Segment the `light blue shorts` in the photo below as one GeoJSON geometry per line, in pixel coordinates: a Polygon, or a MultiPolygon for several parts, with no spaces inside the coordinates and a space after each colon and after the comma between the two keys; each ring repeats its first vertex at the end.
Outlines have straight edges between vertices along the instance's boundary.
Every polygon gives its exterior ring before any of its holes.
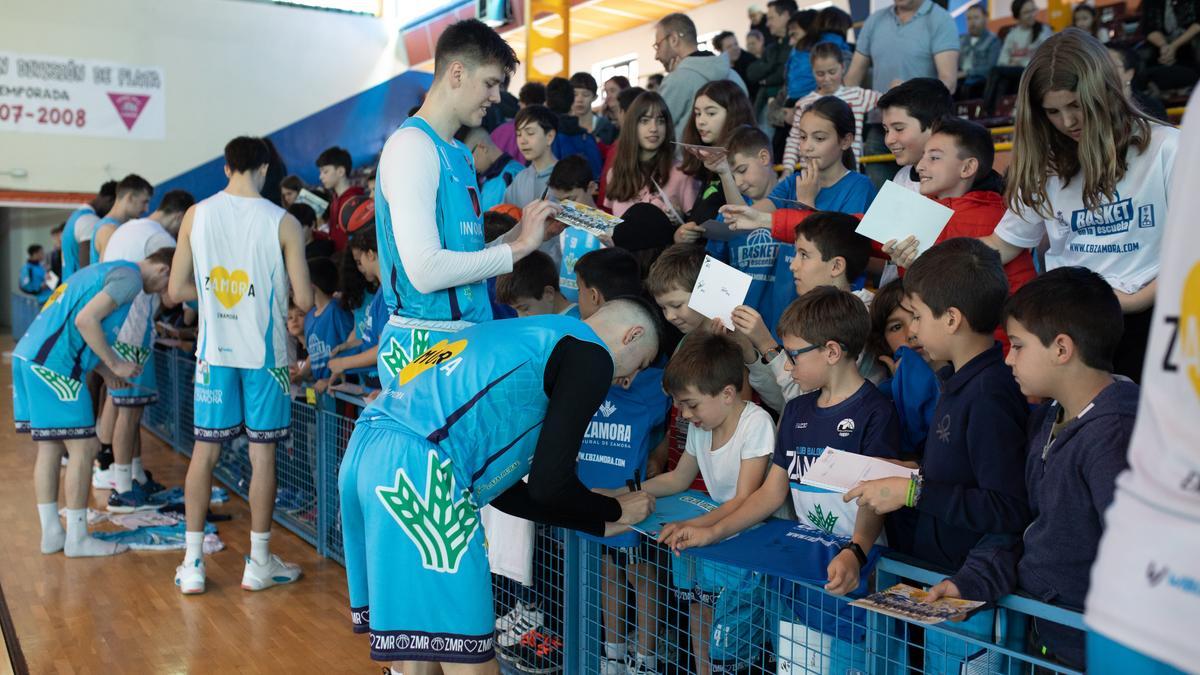
{"type": "Polygon", "coordinates": [[[751,658],[762,642],[761,627],[765,600],[760,575],[751,571],[689,555],[672,556],[672,577],[676,597],[712,607],[713,619],[709,651],[710,668],[713,673],[739,672],[750,667],[751,658]]]}
{"type": "Polygon", "coordinates": [[[119,389],[108,389],[108,393],[114,405],[120,407],[142,407],[153,405],[157,400],[157,383],[155,375],[155,368],[152,348],[148,346],[138,347],[119,342],[114,345],[114,350],[124,359],[138,362],[142,367],[141,373],[136,377],[129,380],[130,387],[119,389]]]}
{"type": "Polygon", "coordinates": [[[95,422],[92,399],[84,382],[60,374],[42,366],[15,356],[12,363],[13,376],[14,422],[18,433],[30,433],[34,440],[43,441],[89,438],[95,435],[95,422]]]}
{"type": "Polygon", "coordinates": [[[350,440],[338,474],[344,554],[354,632],[370,632],[371,658],[378,661],[408,660],[483,664],[494,657],[493,638],[494,620],[492,585],[483,529],[465,480],[436,446],[385,419],[359,420],[350,440]]]}
{"type": "Polygon", "coordinates": [[[290,381],[287,367],[248,369],[211,365],[204,361],[197,361],[194,386],[194,432],[196,440],[218,442],[235,437],[244,429],[251,442],[272,442],[287,438],[291,419],[290,381]]]}

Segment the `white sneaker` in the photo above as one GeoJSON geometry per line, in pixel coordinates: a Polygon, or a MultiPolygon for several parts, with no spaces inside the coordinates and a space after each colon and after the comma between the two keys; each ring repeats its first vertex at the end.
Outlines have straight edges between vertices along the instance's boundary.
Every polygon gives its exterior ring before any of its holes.
{"type": "Polygon", "coordinates": [[[177,567],[175,578],[175,583],[183,594],[199,594],[205,592],[205,575],[206,571],[204,561],[198,558],[190,565],[186,564],[182,564],[177,567]]]}
{"type": "Polygon", "coordinates": [[[626,675],[629,667],[627,659],[615,659],[602,656],[600,660],[600,675],[626,675]]]}
{"type": "Polygon", "coordinates": [[[513,609],[516,615],[508,630],[500,632],[496,639],[496,644],[505,648],[509,648],[519,644],[523,635],[540,628],[544,625],[544,613],[539,610],[535,610],[523,605],[517,609],[513,609]]]}
{"type": "Polygon", "coordinates": [[[111,467],[108,469],[102,470],[94,467],[92,478],[92,484],[95,489],[102,489],[115,490],[116,486],[113,476],[113,471],[111,467]]]}
{"type": "Polygon", "coordinates": [[[506,632],[510,630],[522,612],[527,611],[524,603],[518,601],[510,611],[504,615],[496,619],[495,626],[495,630],[499,632],[506,632]]]}
{"type": "Polygon", "coordinates": [[[301,576],[302,572],[299,565],[285,562],[276,555],[272,554],[267,564],[258,564],[248,556],[245,558],[246,564],[242,582],[242,589],[252,591],[264,590],[274,585],[294,582],[301,576]]]}

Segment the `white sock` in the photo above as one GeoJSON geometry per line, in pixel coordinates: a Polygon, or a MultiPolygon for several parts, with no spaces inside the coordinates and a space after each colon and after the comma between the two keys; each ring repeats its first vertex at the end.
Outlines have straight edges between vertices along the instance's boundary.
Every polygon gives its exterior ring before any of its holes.
{"type": "Polygon", "coordinates": [[[37,505],[42,532],[41,549],[44,554],[51,554],[62,550],[65,539],[65,532],[58,514],[58,506],[56,502],[51,502],[37,505]]]}
{"type": "Polygon", "coordinates": [[[191,565],[197,560],[201,559],[203,554],[203,546],[204,532],[185,531],[185,554],[184,565],[191,565]]]}
{"type": "Polygon", "coordinates": [[[112,466],[112,480],[115,485],[115,491],[119,493],[129,492],[132,488],[132,468],[130,464],[117,464],[115,462],[112,466]]]}
{"type": "Polygon", "coordinates": [[[270,559],[269,549],[270,531],[261,533],[251,531],[250,535],[251,543],[251,558],[256,564],[264,565],[268,563],[270,559]]]}
{"type": "Polygon", "coordinates": [[[636,654],[636,661],[646,670],[657,671],[657,662],[656,655],[650,654],[650,655],[639,653],[636,654]]]}
{"type": "Polygon", "coordinates": [[[605,652],[606,658],[613,660],[624,660],[628,654],[628,645],[624,642],[605,642],[605,652]]]}
{"type": "Polygon", "coordinates": [[[66,509],[66,516],[67,525],[64,552],[69,557],[90,557],[109,556],[129,550],[127,545],[103,541],[89,536],[87,526],[87,508],[82,509],[66,509]]]}
{"type": "Polygon", "coordinates": [[[143,467],[141,457],[134,457],[132,460],[132,478],[143,485],[148,482],[148,478],[143,467]]]}

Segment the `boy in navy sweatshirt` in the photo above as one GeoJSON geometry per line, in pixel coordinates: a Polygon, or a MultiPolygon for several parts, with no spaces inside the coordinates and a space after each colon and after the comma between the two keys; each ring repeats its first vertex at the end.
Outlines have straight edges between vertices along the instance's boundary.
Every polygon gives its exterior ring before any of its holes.
{"type": "MultiPolygon", "coordinates": [[[[1127,449],[1134,425],[1140,388],[1131,381],[1112,376],[1113,358],[1122,335],[1122,311],[1108,283],[1096,273],[1081,267],[1057,268],[1028,283],[1010,298],[1005,308],[1011,347],[1007,360],[1024,394],[1048,400],[1031,414],[1025,476],[1033,519],[1023,536],[1023,552],[1016,570],[1019,589],[1043,602],[1058,604],[1082,611],[1098,546],[1104,528],[1103,515],[1113,499],[1116,476],[1127,467],[1127,449]]],[[[1084,635],[1081,631],[1034,619],[1029,638],[1033,652],[1080,671],[1085,667],[1084,635]]]]}
{"type": "MultiPolygon", "coordinates": [[[[999,257],[973,238],[955,238],[932,247],[914,262],[904,279],[905,305],[913,314],[910,326],[931,358],[952,363],[938,373],[942,390],[927,441],[920,473],[911,478],[894,478],[868,481],[846,493],[845,500],[858,499],[859,517],[887,515],[888,545],[937,567],[955,571],[945,583],[967,599],[993,600],[1004,594],[1012,582],[1006,556],[1030,518],[1024,479],[1027,404],[993,336],[1009,288],[999,257]]],[[[829,591],[842,594],[857,586],[859,552],[843,551],[830,565],[829,591]]],[[[854,541],[865,553],[875,539],[856,525],[854,541]]],[[[960,625],[963,632],[973,633],[973,621],[960,625]]]]}

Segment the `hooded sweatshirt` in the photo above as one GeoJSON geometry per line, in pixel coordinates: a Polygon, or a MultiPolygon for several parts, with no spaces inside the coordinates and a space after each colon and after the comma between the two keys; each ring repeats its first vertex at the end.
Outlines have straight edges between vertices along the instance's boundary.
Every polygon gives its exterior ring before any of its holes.
{"type": "Polygon", "coordinates": [[[588,163],[591,170],[593,180],[599,180],[603,167],[603,161],[596,138],[580,125],[577,118],[568,114],[557,114],[558,126],[556,135],[551,148],[556,159],[561,160],[571,155],[578,154],[582,155],[588,163]]]}
{"type": "MultiPolygon", "coordinates": [[[[1033,520],[1023,534],[1024,552],[1017,566],[1017,581],[1021,590],[1039,600],[1082,610],[1087,593],[1091,569],[1104,528],[1103,515],[1113,499],[1117,475],[1128,466],[1127,451],[1135,420],[1140,387],[1121,377],[1108,386],[1074,419],[1067,421],[1052,438],[1051,434],[1063,410],[1055,400],[1042,405],[1031,416],[1025,477],[1033,520]]],[[[1055,656],[1071,664],[1083,664],[1084,637],[1081,632],[1043,621],[1037,624],[1037,635],[1055,656]]]]}
{"type": "Polygon", "coordinates": [[[664,80],[660,88],[659,93],[666,103],[675,123],[675,138],[682,138],[684,129],[688,122],[696,93],[702,86],[711,81],[722,80],[732,80],[745,92],[747,88],[741,77],[731,66],[726,55],[716,55],[701,51],[682,59],[664,80]]]}

